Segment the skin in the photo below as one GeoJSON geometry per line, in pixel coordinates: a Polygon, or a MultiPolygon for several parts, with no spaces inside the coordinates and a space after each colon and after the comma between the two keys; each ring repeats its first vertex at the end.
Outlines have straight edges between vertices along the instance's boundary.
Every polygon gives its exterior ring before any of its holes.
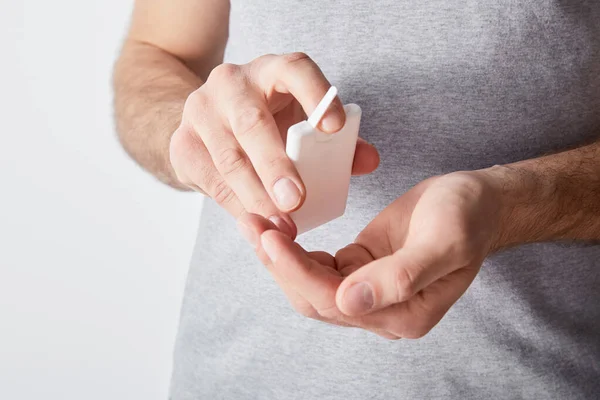
{"type": "Polygon", "coordinates": [[[390,339],[422,337],[432,329],[466,290],[478,273],[485,258],[497,251],[527,243],[558,240],[600,242],[600,145],[596,143],[581,148],[537,159],[475,171],[462,171],[428,179],[418,184],[387,207],[361,232],[353,243],[340,250],[333,256],[323,252],[307,252],[260,217],[253,215],[243,216],[238,223],[241,231],[255,249],[259,257],[280,284],[297,311],[308,317],[336,324],[364,328],[390,339]]]}
{"type": "MultiPolygon", "coordinates": [[[[287,213],[300,207],[305,195],[304,184],[285,155],[284,144],[286,128],[310,114],[330,85],[316,64],[306,54],[266,55],[244,65],[221,64],[227,39],[229,4],[223,0],[137,0],[131,28],[114,71],[116,128],[123,146],[136,161],[163,182],[181,190],[195,190],[211,197],[236,218],[241,232],[254,247],[259,258],[271,272],[297,311],[306,316],[340,325],[364,328],[389,339],[422,337],[432,329],[471,284],[486,257],[505,248],[533,242],[560,240],[600,241],[600,142],[544,157],[476,171],[461,171],[425,180],[394,201],[375,218],[353,242],[333,255],[322,252],[308,252],[292,241],[297,231],[287,213]]],[[[380,159],[374,147],[359,140],[352,173],[367,174],[376,168],[380,159]]],[[[338,98],[319,127],[332,134],[343,126],[345,116],[338,98]]]]}
{"type": "MultiPolygon", "coordinates": [[[[229,3],[222,0],[139,0],[136,4],[129,33],[115,67],[114,82],[117,129],[124,149],[146,169],[164,182],[178,189],[192,189],[209,196],[236,218],[247,212],[255,213],[268,218],[289,235],[295,237],[296,227],[287,214],[301,207],[306,192],[302,180],[285,153],[284,136],[290,126],[304,119],[312,112],[331,85],[316,64],[306,54],[264,55],[244,65],[222,64],[224,48],[227,41],[229,3]]],[[[374,170],[380,161],[377,150],[363,140],[358,140],[352,174],[365,174],[374,170]]],[[[319,125],[324,132],[334,133],[344,125],[345,117],[341,102],[336,98],[319,125]]]]}

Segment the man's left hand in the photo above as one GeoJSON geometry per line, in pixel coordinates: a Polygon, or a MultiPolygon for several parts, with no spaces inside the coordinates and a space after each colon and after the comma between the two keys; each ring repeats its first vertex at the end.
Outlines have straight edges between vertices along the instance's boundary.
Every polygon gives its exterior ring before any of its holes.
{"type": "Polygon", "coordinates": [[[485,170],[469,172],[458,172],[425,180],[414,187],[387,207],[360,233],[355,242],[338,251],[334,257],[324,252],[307,252],[264,218],[250,214],[243,216],[238,223],[241,230],[254,245],[260,259],[269,269],[297,311],[306,316],[336,324],[367,329],[387,338],[419,338],[428,333],[441,319],[466,290],[476,276],[486,256],[498,248],[503,212],[498,186],[490,183],[491,175],[485,170]]]}

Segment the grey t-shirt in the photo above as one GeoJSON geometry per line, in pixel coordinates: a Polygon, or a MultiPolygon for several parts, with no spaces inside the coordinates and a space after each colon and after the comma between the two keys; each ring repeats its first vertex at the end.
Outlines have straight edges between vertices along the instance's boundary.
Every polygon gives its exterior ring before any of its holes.
{"type": "MultiPolygon", "coordinates": [[[[352,241],[356,235],[379,211],[418,182],[430,176],[458,170],[471,170],[530,158],[590,141],[600,135],[600,1],[576,0],[501,1],[495,0],[353,0],[349,1],[233,0],[227,62],[244,63],[266,53],[307,52],[322,68],[329,80],[338,87],[344,103],[357,103],[364,109],[360,135],[377,146],[383,159],[377,173],[353,179],[346,216],[301,237],[298,241],[309,250],[334,251],[352,241]]],[[[390,341],[358,329],[336,327],[297,315],[269,274],[237,232],[233,219],[209,200],[204,209],[182,309],[171,388],[171,399],[347,399],[600,399],[600,245],[549,243],[522,246],[490,257],[467,292],[424,339],[390,341]]]]}

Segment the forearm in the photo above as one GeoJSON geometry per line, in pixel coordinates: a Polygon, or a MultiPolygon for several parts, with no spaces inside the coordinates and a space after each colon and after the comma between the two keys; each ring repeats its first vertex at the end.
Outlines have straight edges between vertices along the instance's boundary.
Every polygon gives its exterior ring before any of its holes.
{"type": "Polygon", "coordinates": [[[202,80],[181,61],[172,55],[154,46],[129,40],[124,46],[120,57],[115,66],[114,77],[114,102],[117,131],[122,145],[132,158],[161,181],[177,189],[186,190],[176,177],[169,160],[169,144],[171,136],[180,123],[184,104],[188,96],[202,84],[202,80]]]}
{"type": "Polygon", "coordinates": [[[590,145],[539,158],[491,168],[485,171],[497,187],[501,201],[500,224],[498,247],[507,247],[525,243],[560,240],[600,241],[600,141],[590,145]]]}

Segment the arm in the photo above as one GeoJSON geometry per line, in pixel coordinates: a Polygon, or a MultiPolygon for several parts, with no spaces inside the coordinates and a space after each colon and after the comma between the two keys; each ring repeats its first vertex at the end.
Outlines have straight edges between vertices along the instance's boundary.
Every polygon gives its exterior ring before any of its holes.
{"type": "Polygon", "coordinates": [[[163,182],[179,189],[188,189],[176,177],[169,160],[169,145],[172,134],[180,124],[184,104],[188,96],[206,81],[208,75],[215,66],[221,63],[228,35],[229,1],[223,0],[137,0],[134,10],[131,27],[114,70],[115,115],[118,134],[123,147],[139,164],[163,182]]]}
{"type": "Polygon", "coordinates": [[[586,146],[552,155],[488,169],[490,180],[499,190],[503,210],[496,247],[500,248],[526,243],[567,239],[571,240],[600,241],[600,141],[586,146]]]}
{"type": "MultiPolygon", "coordinates": [[[[256,213],[272,220],[279,227],[293,237],[297,230],[288,213],[300,207],[306,192],[300,176],[286,154],[282,133],[312,111],[331,85],[316,64],[306,54],[264,55],[246,64],[240,65],[222,63],[228,35],[229,4],[228,0],[137,0],[132,25],[115,70],[115,106],[118,132],[123,146],[136,161],[162,181],[178,189],[193,189],[210,197],[236,218],[247,212],[256,213]]],[[[378,159],[377,150],[363,141],[357,143],[353,170],[355,174],[369,173],[376,168],[378,159]]],[[[320,124],[327,132],[335,132],[343,126],[345,117],[341,101],[337,97],[320,124]]]]}
{"type": "Polygon", "coordinates": [[[386,338],[418,338],[428,333],[468,288],[488,255],[500,249],[521,244],[565,239],[569,240],[600,241],[600,142],[586,146],[552,155],[477,171],[462,171],[428,179],[418,184],[387,207],[361,232],[355,242],[337,252],[334,257],[321,252],[306,252],[259,217],[250,215],[240,219],[240,228],[249,231],[258,255],[278,281],[289,282],[284,288],[296,310],[304,315],[336,324],[355,326],[370,330],[386,338]]]}

